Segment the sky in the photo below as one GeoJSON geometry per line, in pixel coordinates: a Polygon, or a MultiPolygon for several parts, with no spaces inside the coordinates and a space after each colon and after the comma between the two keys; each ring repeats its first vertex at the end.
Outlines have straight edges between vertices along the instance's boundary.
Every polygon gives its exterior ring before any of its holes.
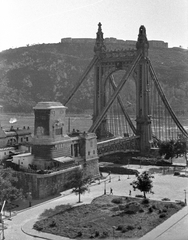
{"type": "Polygon", "coordinates": [[[137,40],[140,25],[145,25],[148,40],[162,40],[169,43],[169,47],[179,47],[188,48],[188,0],[0,0],[0,30],[1,34],[0,41],[0,51],[12,48],[35,44],[50,43],[57,43],[61,41],[61,38],[96,38],[96,34],[98,27],[98,23],[102,22],[102,28],[105,38],[111,37],[124,40],[137,40]]]}

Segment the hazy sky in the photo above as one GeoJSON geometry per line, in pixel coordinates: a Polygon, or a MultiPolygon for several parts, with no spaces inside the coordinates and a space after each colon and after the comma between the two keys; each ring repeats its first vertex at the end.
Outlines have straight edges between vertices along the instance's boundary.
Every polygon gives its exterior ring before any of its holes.
{"type": "Polygon", "coordinates": [[[146,28],[148,40],[162,40],[169,43],[169,47],[178,46],[182,46],[188,49],[188,0],[0,0],[0,30],[1,34],[0,41],[0,51],[6,49],[24,46],[28,44],[49,43],[58,43],[63,38],[69,37],[76,38],[95,38],[98,26],[98,22],[102,22],[102,29],[104,33],[104,37],[112,37],[125,40],[137,40],[139,26],[143,24],[146,28]]]}

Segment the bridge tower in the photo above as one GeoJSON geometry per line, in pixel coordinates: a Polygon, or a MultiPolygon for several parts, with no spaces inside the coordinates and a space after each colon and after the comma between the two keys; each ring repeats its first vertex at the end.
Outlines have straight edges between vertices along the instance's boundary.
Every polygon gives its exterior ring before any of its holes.
{"type": "MultiPolygon", "coordinates": [[[[97,56],[99,61],[95,64],[94,71],[94,84],[95,88],[94,93],[94,107],[93,118],[93,123],[100,114],[105,106],[105,87],[103,81],[103,76],[104,72],[103,67],[101,63],[102,55],[106,50],[106,45],[105,47],[102,29],[101,27],[102,25],[100,22],[98,25],[98,31],[96,34],[96,42],[94,48],[95,55],[97,56]]],[[[106,119],[105,117],[102,121],[102,122],[96,131],[96,133],[99,138],[106,135],[106,119]]]]}
{"type": "MultiPolygon", "coordinates": [[[[129,66],[130,68],[133,63],[132,56],[135,57],[135,55],[141,55],[139,62],[135,66],[135,71],[136,93],[136,135],[140,136],[140,150],[144,151],[150,147],[150,143],[152,138],[151,127],[151,111],[149,101],[149,64],[147,60],[148,54],[149,44],[146,35],[146,30],[144,26],[141,26],[139,30],[138,40],[136,44],[137,51],[134,52],[135,54],[129,51],[125,51],[122,59],[122,51],[117,52],[113,51],[110,51],[110,58],[107,57],[108,52],[104,43],[103,32],[102,33],[101,22],[98,25],[98,31],[96,35],[96,42],[94,47],[94,51],[96,56],[99,60],[95,63],[94,76],[95,85],[94,96],[94,104],[93,123],[104,109],[107,103],[106,102],[105,75],[109,75],[106,73],[112,73],[119,70],[123,69],[127,71],[129,66]]],[[[105,115],[102,121],[98,128],[96,129],[96,133],[99,138],[108,135],[107,128],[107,119],[105,115]]]]}
{"type": "Polygon", "coordinates": [[[142,56],[137,66],[136,75],[136,127],[137,135],[140,136],[140,150],[141,152],[145,152],[150,149],[150,143],[152,140],[151,119],[151,109],[149,95],[150,88],[149,87],[149,68],[148,53],[149,45],[146,34],[146,30],[144,26],[140,26],[139,33],[137,43],[136,42],[137,53],[142,55],[140,56],[142,56]]]}

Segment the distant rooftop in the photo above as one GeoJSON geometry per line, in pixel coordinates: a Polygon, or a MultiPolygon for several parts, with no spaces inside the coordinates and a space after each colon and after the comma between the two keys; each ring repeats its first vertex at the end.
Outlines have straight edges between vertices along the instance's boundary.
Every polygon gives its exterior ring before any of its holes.
{"type": "Polygon", "coordinates": [[[59,102],[38,102],[36,106],[32,108],[35,109],[51,109],[58,108],[62,108],[66,109],[68,107],[66,107],[62,104],[59,102]]]}

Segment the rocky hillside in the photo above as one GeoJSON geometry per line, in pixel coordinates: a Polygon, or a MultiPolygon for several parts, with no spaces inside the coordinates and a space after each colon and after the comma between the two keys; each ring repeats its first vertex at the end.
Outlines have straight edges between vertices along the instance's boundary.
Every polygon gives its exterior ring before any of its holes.
{"type": "MultiPolygon", "coordinates": [[[[93,51],[94,44],[90,42],[81,43],[69,42],[54,44],[42,44],[6,50],[0,53],[0,80],[1,84],[0,93],[1,103],[4,107],[4,111],[19,112],[31,112],[33,107],[39,101],[59,101],[63,103],[68,93],[91,60],[94,54],[93,51]]],[[[173,108],[176,110],[188,111],[188,51],[180,48],[174,48],[172,49],[151,49],[149,55],[164,91],[173,108]]],[[[79,112],[92,108],[93,84],[93,72],[91,72],[78,91],[76,95],[68,106],[70,111],[79,112]]],[[[124,43],[108,44],[106,48],[122,48],[124,43]]],[[[127,86],[127,92],[131,93],[132,83],[127,86]]]]}

